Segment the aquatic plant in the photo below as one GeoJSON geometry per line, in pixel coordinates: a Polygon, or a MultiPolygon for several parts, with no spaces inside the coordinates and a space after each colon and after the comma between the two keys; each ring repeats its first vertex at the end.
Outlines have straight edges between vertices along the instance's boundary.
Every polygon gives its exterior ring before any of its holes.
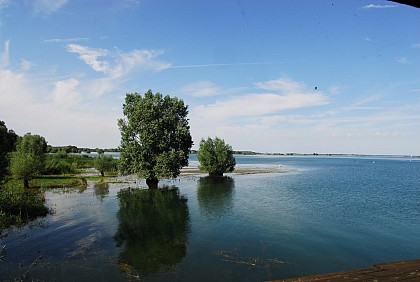
{"type": "Polygon", "coordinates": [[[26,191],[15,189],[0,189],[0,229],[6,228],[12,225],[17,225],[22,224],[26,222],[39,216],[44,216],[48,214],[49,210],[44,204],[45,200],[44,194],[40,191],[26,191]]]}

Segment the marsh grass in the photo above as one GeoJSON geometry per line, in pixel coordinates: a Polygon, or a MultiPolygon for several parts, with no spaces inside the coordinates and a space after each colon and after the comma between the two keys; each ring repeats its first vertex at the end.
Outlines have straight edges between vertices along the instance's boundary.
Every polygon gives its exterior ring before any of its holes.
{"type": "Polygon", "coordinates": [[[45,216],[49,213],[49,209],[44,205],[45,201],[45,197],[43,191],[30,189],[25,190],[19,189],[0,189],[0,229],[6,228],[12,225],[21,225],[40,216],[45,216]]]}

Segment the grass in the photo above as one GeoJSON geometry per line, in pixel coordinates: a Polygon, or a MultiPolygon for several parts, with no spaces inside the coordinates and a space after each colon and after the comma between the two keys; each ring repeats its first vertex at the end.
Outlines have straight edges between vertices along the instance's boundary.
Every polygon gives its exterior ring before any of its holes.
{"type": "Polygon", "coordinates": [[[43,176],[35,178],[30,181],[30,186],[36,188],[55,188],[70,187],[85,186],[85,184],[83,180],[84,178],[77,175],[67,175],[65,176],[43,176]]]}

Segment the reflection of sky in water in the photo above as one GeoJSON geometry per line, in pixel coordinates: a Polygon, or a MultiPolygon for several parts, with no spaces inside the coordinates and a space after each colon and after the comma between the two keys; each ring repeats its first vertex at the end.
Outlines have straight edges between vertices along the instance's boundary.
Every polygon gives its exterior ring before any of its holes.
{"type": "MultiPolygon", "coordinates": [[[[416,258],[420,252],[420,242],[418,236],[420,229],[418,222],[420,218],[419,197],[420,162],[411,162],[405,159],[365,158],[277,157],[244,157],[237,158],[238,164],[282,165],[297,168],[300,173],[278,173],[243,175],[232,175],[232,181],[226,186],[215,184],[200,183],[199,176],[182,178],[178,180],[161,180],[160,185],[175,185],[188,200],[189,226],[185,256],[171,271],[155,276],[141,277],[148,281],[200,280],[212,281],[227,277],[232,280],[255,281],[277,279],[308,274],[366,267],[376,263],[416,258]],[[243,264],[257,258],[260,263],[253,266],[243,264]]],[[[66,193],[46,192],[47,204],[55,209],[55,214],[48,216],[35,226],[7,232],[8,236],[1,239],[1,245],[7,245],[7,259],[0,264],[0,280],[15,279],[41,254],[43,262],[31,271],[32,277],[39,280],[57,279],[61,281],[106,279],[114,281],[126,281],[117,264],[121,249],[116,247],[114,237],[118,229],[119,222],[116,215],[119,209],[117,194],[121,188],[145,187],[144,180],[134,183],[134,179],[130,178],[131,183],[111,184],[98,199],[98,193],[91,182],[83,193],[76,190],[66,193]]]]}

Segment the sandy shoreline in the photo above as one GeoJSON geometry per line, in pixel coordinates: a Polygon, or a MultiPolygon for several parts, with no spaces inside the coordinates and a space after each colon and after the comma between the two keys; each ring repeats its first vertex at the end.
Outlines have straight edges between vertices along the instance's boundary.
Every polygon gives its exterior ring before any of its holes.
{"type": "MultiPolygon", "coordinates": [[[[242,175],[247,174],[252,174],[273,173],[284,173],[292,171],[293,170],[289,168],[277,167],[271,167],[267,168],[261,167],[237,167],[234,171],[229,173],[225,173],[225,175],[229,175],[242,174],[242,175]]],[[[205,175],[208,173],[204,171],[201,171],[198,167],[194,166],[190,166],[192,167],[186,167],[181,169],[181,173],[180,176],[201,175],[205,175]]]]}

